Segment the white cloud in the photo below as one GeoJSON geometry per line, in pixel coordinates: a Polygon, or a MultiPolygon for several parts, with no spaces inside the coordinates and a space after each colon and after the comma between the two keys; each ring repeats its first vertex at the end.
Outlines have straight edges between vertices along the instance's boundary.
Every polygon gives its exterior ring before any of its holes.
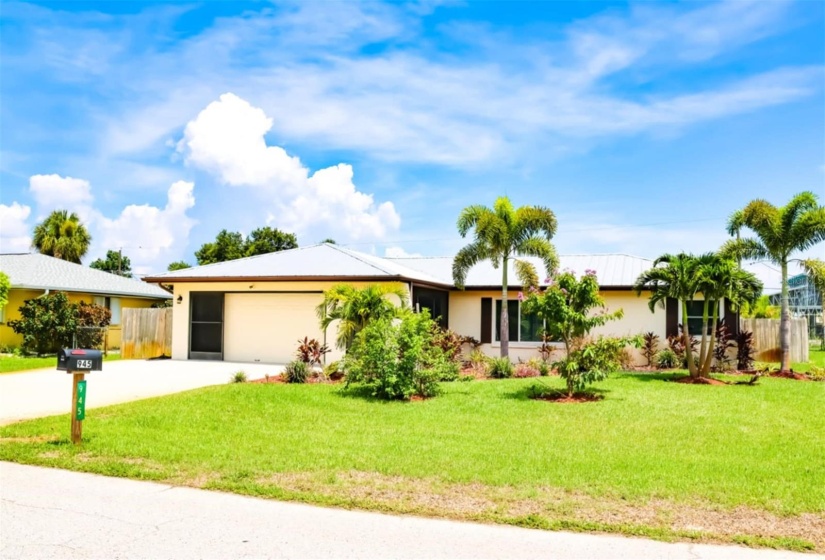
{"type": "Polygon", "coordinates": [[[169,187],[166,207],[162,208],[146,205],[128,205],[117,218],[111,219],[100,216],[97,230],[100,238],[98,246],[102,250],[122,248],[131,259],[133,271],[139,274],[163,271],[168,263],[180,258],[187,244],[190,231],[195,222],[186,212],[194,206],[195,200],[193,193],[194,183],[183,181],[178,181],[169,187]]]}
{"type": "Polygon", "coordinates": [[[409,253],[401,247],[396,246],[386,247],[384,256],[390,258],[411,258],[422,257],[421,253],[409,253]]]}
{"type": "Polygon", "coordinates": [[[227,185],[252,187],[265,194],[271,205],[267,222],[297,233],[322,230],[332,235],[343,234],[349,239],[372,237],[380,238],[389,231],[399,229],[400,219],[391,202],[376,203],[371,195],[358,191],[353,181],[353,170],[350,165],[340,164],[319,170],[312,174],[297,157],[291,156],[281,147],[267,145],[265,135],[272,127],[273,122],[262,110],[233,94],[227,93],[208,105],[196,118],[188,123],[177,149],[184,154],[186,164],[211,172],[227,185]]]}
{"type": "Polygon", "coordinates": [[[32,175],[29,180],[29,189],[37,204],[40,219],[54,210],[67,210],[77,213],[82,221],[88,221],[92,215],[92,205],[93,199],[90,183],[86,180],[60,176],[55,174],[47,175],[32,175]]]}
{"type": "Polygon", "coordinates": [[[5,253],[14,253],[29,252],[31,245],[31,239],[30,230],[27,220],[31,212],[31,207],[22,205],[14,201],[10,206],[8,205],[0,204],[0,252],[5,253]]]}

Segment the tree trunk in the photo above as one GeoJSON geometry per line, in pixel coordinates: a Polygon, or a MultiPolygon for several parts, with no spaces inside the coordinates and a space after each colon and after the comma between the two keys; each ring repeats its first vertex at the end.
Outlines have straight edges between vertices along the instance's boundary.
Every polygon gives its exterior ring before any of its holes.
{"type": "Polygon", "coordinates": [[[780,341],[780,348],[781,356],[780,371],[785,372],[790,371],[790,322],[789,299],[788,276],[788,269],[787,258],[783,258],[781,265],[782,280],[781,297],[780,341]]]}
{"type": "Polygon", "coordinates": [[[716,301],[714,304],[712,315],[712,329],[708,349],[700,373],[700,377],[708,377],[712,365],[715,346],[717,335],[717,331],[718,313],[720,302],[716,301]]]}
{"type": "MultiPolygon", "coordinates": [[[[703,312],[702,331],[698,364],[698,374],[700,377],[704,376],[704,372],[703,372],[706,355],[708,350],[707,345],[707,332],[709,313],[709,300],[703,295],[704,299],[703,304],[703,312]]],[[[685,324],[688,322],[685,319],[685,324]]]]}
{"type": "Polygon", "coordinates": [[[506,257],[502,259],[503,270],[502,291],[502,302],[500,322],[500,357],[509,357],[509,329],[508,296],[508,259],[506,257]]]}
{"type": "Polygon", "coordinates": [[[682,324],[683,342],[685,349],[687,364],[690,377],[697,378],[697,369],[693,359],[692,351],[690,341],[690,336],[687,318],[688,317],[687,310],[687,300],[683,300],[682,303],[682,324]]]}

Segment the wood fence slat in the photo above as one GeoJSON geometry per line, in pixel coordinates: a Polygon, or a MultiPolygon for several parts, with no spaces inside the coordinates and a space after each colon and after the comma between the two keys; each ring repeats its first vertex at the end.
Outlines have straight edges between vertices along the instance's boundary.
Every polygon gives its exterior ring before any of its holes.
{"type": "MultiPolygon", "coordinates": [[[[751,319],[741,318],[741,329],[752,332],[756,360],[766,362],[780,362],[779,319],[751,319]]],[[[791,335],[790,362],[809,362],[809,338],[807,318],[791,318],[791,335]]]]}
{"type": "Polygon", "coordinates": [[[121,351],[123,359],[144,359],[162,356],[171,356],[172,336],[172,308],[147,308],[143,309],[125,308],[122,311],[122,334],[121,351]]]}

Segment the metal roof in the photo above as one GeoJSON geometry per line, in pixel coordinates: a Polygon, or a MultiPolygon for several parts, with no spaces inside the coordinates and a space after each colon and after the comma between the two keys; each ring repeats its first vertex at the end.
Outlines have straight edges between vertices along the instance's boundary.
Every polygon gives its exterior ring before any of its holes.
{"type": "MultiPolygon", "coordinates": [[[[633,285],[640,274],[652,267],[652,260],[623,254],[585,254],[580,255],[563,255],[559,257],[561,270],[569,269],[580,275],[589,269],[596,271],[597,278],[601,287],[629,287],[633,285]]],[[[453,257],[404,257],[386,259],[426,273],[440,279],[444,283],[452,285],[452,267],[453,257]]],[[[468,271],[465,287],[484,287],[501,286],[502,270],[494,268],[489,261],[482,261],[468,271]]],[[[530,262],[537,268],[541,284],[545,284],[546,271],[541,260],[533,257],[517,257],[530,262]]],[[[519,283],[515,272],[512,260],[508,268],[508,277],[513,285],[519,283]]]]}
{"type": "Polygon", "coordinates": [[[9,277],[12,288],[22,288],[76,292],[85,292],[91,294],[159,299],[172,298],[170,294],[158,286],[135,279],[127,278],[37,253],[26,253],[24,254],[0,254],[0,271],[5,272],[9,277]]]}
{"type": "Polygon", "coordinates": [[[441,280],[426,273],[383,258],[355,251],[334,244],[319,244],[223,262],[189,268],[147,277],[148,281],[170,283],[177,281],[205,281],[241,279],[337,279],[358,278],[410,280],[428,283],[443,284],[441,280]]]}
{"type": "MultiPolygon", "coordinates": [[[[174,271],[149,277],[148,281],[165,283],[243,279],[333,279],[362,278],[413,281],[449,287],[453,286],[452,273],[453,257],[419,257],[389,258],[366,254],[333,244],[321,244],[174,271]]],[[[568,255],[560,257],[562,269],[569,268],[581,274],[588,269],[596,270],[601,287],[631,287],[639,275],[652,266],[652,260],[620,254],[597,254],[593,255],[568,255]]],[[[501,270],[494,269],[488,260],[473,267],[468,274],[466,287],[489,287],[501,285],[501,270]]],[[[544,281],[545,273],[541,260],[527,257],[538,269],[540,279],[544,281]]],[[[509,277],[514,284],[518,282],[511,265],[509,277]]]]}

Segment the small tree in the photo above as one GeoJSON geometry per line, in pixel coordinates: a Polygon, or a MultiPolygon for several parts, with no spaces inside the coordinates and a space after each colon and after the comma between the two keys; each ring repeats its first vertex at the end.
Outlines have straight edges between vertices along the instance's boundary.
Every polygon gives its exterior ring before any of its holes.
{"type": "Polygon", "coordinates": [[[336,346],[341,349],[348,349],[357,334],[373,320],[383,318],[396,318],[402,308],[408,308],[408,294],[400,283],[389,284],[373,284],[360,289],[348,284],[338,284],[324,292],[323,302],[317,306],[316,311],[321,327],[325,331],[334,321],[339,320],[336,346]],[[395,295],[399,301],[399,306],[394,305],[386,296],[395,295]]]}
{"type": "Polygon", "coordinates": [[[186,269],[191,268],[190,264],[184,261],[176,261],[169,264],[167,268],[168,271],[173,271],[186,269]]]}
{"type": "Polygon", "coordinates": [[[108,250],[105,259],[97,259],[90,264],[90,268],[97,269],[121,276],[130,278],[132,277],[131,264],[130,260],[128,256],[123,255],[121,251],[108,250]]]}
{"type": "Polygon", "coordinates": [[[11,286],[9,276],[4,272],[0,271],[0,311],[7,305],[8,301],[8,297],[11,286]]]}
{"type": "MultiPolygon", "coordinates": [[[[623,311],[619,309],[611,313],[607,312],[605,303],[599,292],[599,287],[595,271],[588,270],[579,280],[572,271],[565,271],[557,275],[552,284],[543,291],[532,289],[523,301],[523,309],[526,313],[534,314],[545,322],[545,331],[555,339],[561,339],[565,346],[567,356],[554,364],[567,383],[568,396],[581,390],[590,383],[605,378],[608,366],[613,367],[614,363],[605,357],[612,346],[605,340],[586,344],[585,339],[592,329],[623,316],[623,311]]],[[[622,339],[619,343],[623,349],[627,342],[622,339]]],[[[615,368],[620,367],[616,358],[615,368]]]]}
{"type": "Polygon", "coordinates": [[[40,355],[47,353],[54,352],[61,347],[70,346],[77,326],[77,312],[75,306],[71,304],[64,292],[55,292],[25,301],[23,306],[19,308],[21,316],[20,320],[12,320],[7,323],[14,332],[23,336],[23,347],[40,355]]]}
{"type": "Polygon", "coordinates": [[[33,232],[32,245],[42,254],[79,264],[87,252],[91,242],[92,238],[85,226],[81,222],[77,214],[70,213],[66,210],[55,210],[42,222],[36,225],[33,232]]]}

